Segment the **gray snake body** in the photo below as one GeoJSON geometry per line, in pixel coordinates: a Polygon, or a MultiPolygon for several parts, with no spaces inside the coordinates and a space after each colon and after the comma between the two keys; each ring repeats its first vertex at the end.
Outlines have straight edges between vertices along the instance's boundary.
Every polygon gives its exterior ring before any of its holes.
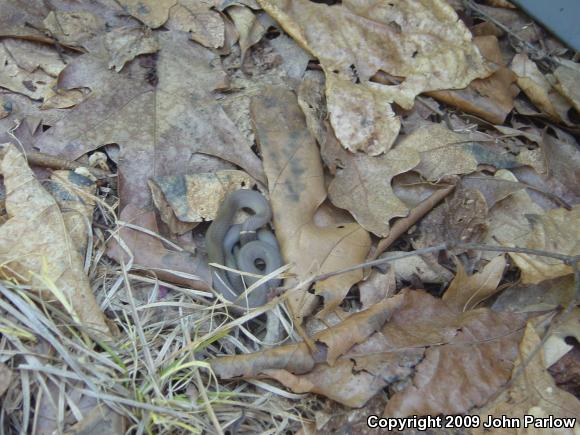
{"type": "MultiPolygon", "coordinates": [[[[250,190],[238,190],[228,195],[220,207],[216,217],[206,232],[206,245],[209,262],[225,265],[230,268],[259,275],[267,275],[281,266],[282,262],[277,242],[273,233],[263,227],[271,220],[272,214],[268,202],[260,193],[250,190]],[[253,213],[242,225],[232,225],[235,214],[242,209],[250,209],[253,213]],[[266,267],[262,270],[256,266],[256,261],[261,261],[266,267]]],[[[234,302],[241,306],[257,307],[266,303],[268,289],[279,286],[281,280],[271,280],[253,290],[248,296],[247,301],[238,299],[243,292],[259,279],[248,275],[242,278],[238,273],[228,272],[217,268],[212,271],[213,287],[228,300],[234,302]]]]}

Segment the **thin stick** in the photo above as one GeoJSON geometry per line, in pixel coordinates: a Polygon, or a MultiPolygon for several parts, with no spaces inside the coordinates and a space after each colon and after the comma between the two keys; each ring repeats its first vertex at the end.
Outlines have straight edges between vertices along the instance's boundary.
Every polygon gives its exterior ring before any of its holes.
{"type": "Polygon", "coordinates": [[[455,189],[458,178],[455,178],[453,184],[450,185],[433,193],[430,197],[424,200],[413,209],[408,216],[397,220],[391,229],[387,237],[380,240],[374,254],[368,260],[374,260],[380,255],[393,243],[402,235],[405,233],[414,225],[455,189]]]}

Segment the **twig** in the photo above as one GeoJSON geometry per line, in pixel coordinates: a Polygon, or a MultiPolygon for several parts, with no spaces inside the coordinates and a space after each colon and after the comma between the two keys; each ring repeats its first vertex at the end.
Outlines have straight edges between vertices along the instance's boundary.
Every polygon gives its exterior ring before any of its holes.
{"type": "Polygon", "coordinates": [[[393,243],[403,234],[407,231],[414,225],[455,189],[458,178],[456,177],[452,180],[452,184],[433,193],[430,197],[424,200],[413,209],[408,216],[397,220],[391,229],[387,237],[380,240],[374,254],[368,258],[369,260],[373,260],[377,258],[393,243]]]}

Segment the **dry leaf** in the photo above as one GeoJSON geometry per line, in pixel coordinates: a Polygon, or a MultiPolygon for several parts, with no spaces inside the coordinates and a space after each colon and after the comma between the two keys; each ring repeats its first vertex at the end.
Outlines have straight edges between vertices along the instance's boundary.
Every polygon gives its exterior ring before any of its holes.
{"type": "Polygon", "coordinates": [[[15,92],[25,95],[35,100],[40,100],[46,95],[50,93],[50,88],[55,84],[57,76],[66,65],[56,52],[42,45],[26,41],[4,39],[0,44],[0,85],[15,92]]]}
{"type": "Polygon", "coordinates": [[[51,36],[55,37],[61,44],[81,46],[83,42],[95,36],[105,30],[106,23],[103,18],[87,11],[80,11],[68,12],[51,10],[43,21],[45,28],[49,31],[51,36]]]}
{"type": "Polygon", "coordinates": [[[239,34],[239,40],[241,51],[241,59],[242,64],[248,49],[252,46],[260,41],[266,30],[258,20],[254,13],[248,8],[241,6],[234,5],[227,8],[227,13],[231,18],[239,34]]]}
{"type": "Polygon", "coordinates": [[[423,340],[422,346],[437,343],[433,335],[438,332],[441,336],[439,345],[432,345],[425,350],[425,357],[417,366],[412,382],[406,383],[401,391],[395,393],[387,403],[384,415],[391,417],[405,417],[415,415],[446,415],[467,413],[475,406],[482,406],[508,380],[517,352],[517,348],[521,335],[522,316],[505,313],[497,314],[485,308],[470,311],[460,314],[446,307],[444,302],[423,292],[410,292],[407,301],[407,309],[403,308],[394,314],[392,320],[383,327],[383,335],[397,337],[401,347],[407,347],[423,340]]]}
{"type": "MultiPolygon", "coordinates": [[[[549,368],[561,358],[574,348],[574,344],[569,344],[570,339],[576,340],[576,342],[580,342],[580,308],[576,307],[563,318],[561,320],[548,338],[543,347],[545,368],[549,368]]],[[[572,302],[573,299],[569,299],[566,305],[572,302]]]]}
{"type": "Polygon", "coordinates": [[[34,177],[24,158],[14,145],[7,145],[1,167],[6,189],[6,207],[9,218],[0,228],[0,255],[4,279],[10,279],[29,284],[32,288],[41,292],[47,300],[57,299],[81,325],[87,328],[87,332],[100,339],[107,339],[111,334],[93,294],[88,279],[83,270],[83,258],[78,251],[79,247],[72,245],[69,230],[63,223],[63,217],[57,204],[34,177]]]}
{"type": "Polygon", "coordinates": [[[512,71],[517,75],[517,84],[537,107],[547,115],[557,121],[570,122],[567,114],[571,106],[564,97],[554,90],[549,82],[540,71],[534,62],[530,60],[525,53],[519,53],[513,58],[511,66],[512,71]]]}
{"type": "Polygon", "coordinates": [[[126,27],[120,27],[107,32],[103,41],[109,57],[109,68],[113,69],[117,71],[121,71],[125,64],[140,55],[154,53],[159,50],[159,45],[151,30],[146,28],[126,27]]]}
{"type": "Polygon", "coordinates": [[[242,188],[252,188],[255,182],[252,178],[243,171],[231,170],[225,170],[211,173],[200,173],[191,175],[156,177],[149,180],[149,186],[152,192],[153,199],[163,221],[170,226],[172,233],[181,234],[192,229],[200,222],[213,220],[216,216],[219,207],[227,194],[242,188]]]}
{"type": "Polygon", "coordinates": [[[442,299],[449,306],[454,308],[460,312],[471,310],[484,300],[488,298],[499,291],[498,286],[503,275],[506,264],[504,256],[500,255],[491,260],[481,271],[468,276],[463,266],[459,261],[457,264],[457,274],[445,292],[442,299]]]}
{"type": "MultiPolygon", "coordinates": [[[[580,254],[580,232],[572,230],[580,227],[580,204],[569,211],[563,208],[552,209],[542,215],[526,215],[530,225],[530,231],[519,246],[556,253],[573,256],[580,254]]],[[[508,253],[522,272],[521,279],[523,283],[537,283],[543,280],[566,275],[572,273],[572,267],[563,263],[562,261],[546,257],[532,256],[526,254],[508,253]]]]}
{"type": "Polygon", "coordinates": [[[559,91],[561,95],[568,99],[575,109],[580,113],[580,93],[577,85],[580,81],[580,66],[578,63],[569,61],[565,59],[560,59],[561,65],[554,71],[554,75],[558,82],[553,86],[559,91]]]}
{"type": "MultiPolygon", "coordinates": [[[[295,96],[291,92],[274,88],[267,88],[263,96],[253,99],[251,108],[257,136],[263,158],[273,212],[273,220],[284,260],[294,265],[292,270],[297,276],[298,281],[302,281],[311,273],[323,273],[362,263],[370,246],[370,238],[367,232],[356,223],[319,227],[313,222],[315,212],[326,197],[322,166],[317,146],[307,129],[295,96]]],[[[352,285],[362,278],[362,270],[336,276],[315,284],[315,290],[325,298],[325,310],[330,310],[339,304],[352,285]]],[[[290,296],[289,302],[295,315],[299,318],[311,312],[317,299],[303,287],[290,296]]]]}
{"type": "Polygon", "coordinates": [[[87,252],[88,243],[95,206],[96,185],[94,181],[80,174],[70,171],[59,170],[52,173],[50,182],[44,186],[53,197],[57,203],[61,211],[65,225],[68,231],[70,240],[75,247],[82,259],[84,259],[87,252]]]}
{"type": "Polygon", "coordinates": [[[224,46],[226,34],[226,24],[220,13],[212,9],[215,2],[206,0],[178,0],[177,4],[170,9],[169,14],[169,18],[166,24],[167,28],[186,32],[190,32],[191,39],[201,44],[206,47],[215,49],[224,46]]]}
{"type": "MultiPolygon", "coordinates": [[[[520,354],[511,374],[519,373],[519,377],[515,379],[510,388],[499,396],[493,401],[480,409],[479,414],[484,422],[491,418],[496,418],[500,416],[508,416],[524,422],[525,415],[534,418],[529,426],[518,429],[504,430],[504,433],[513,434],[533,434],[540,433],[539,428],[551,427],[542,425],[549,418],[558,418],[571,417],[574,422],[580,414],[580,401],[572,395],[562,390],[556,386],[551,376],[544,367],[543,356],[541,351],[534,356],[521,374],[519,372],[521,365],[540,343],[540,339],[534,329],[532,323],[528,322],[520,347],[520,354]]],[[[560,429],[557,433],[575,434],[580,428],[580,423],[576,422],[571,429],[560,429]]],[[[475,429],[474,434],[484,434],[484,429],[475,429]]]]}
{"type": "Polygon", "coordinates": [[[153,29],[160,27],[167,21],[170,9],[176,4],[177,0],[117,0],[124,10],[148,26],[153,29]]]}
{"type": "Polygon", "coordinates": [[[444,1],[383,3],[370,0],[359,2],[346,1],[330,6],[305,0],[282,2],[275,0],[259,0],[260,5],[302,46],[318,58],[327,78],[327,97],[331,123],[344,147],[350,150],[366,150],[375,155],[390,149],[398,131],[398,120],[392,117],[389,103],[395,102],[404,108],[410,108],[416,95],[424,91],[464,87],[477,77],[484,77],[489,74],[479,53],[471,41],[471,35],[452,9],[444,1]],[[369,81],[379,70],[404,79],[398,86],[383,86],[369,81]],[[348,100],[355,103],[350,109],[344,105],[344,98],[348,95],[348,100]],[[382,122],[370,128],[377,119],[382,122]],[[361,81],[357,84],[350,81],[361,81]]]}
{"type": "Polygon", "coordinates": [[[63,71],[60,80],[66,88],[90,87],[93,91],[91,98],[69,112],[68,116],[38,138],[35,145],[44,152],[74,159],[105,144],[117,143],[121,148],[119,169],[121,202],[123,206],[129,202],[146,209],[151,203],[149,192],[145,188],[148,178],[153,176],[183,174],[193,169],[192,154],[199,152],[217,156],[240,166],[256,179],[263,180],[263,174],[260,161],[252,152],[248,143],[229,119],[211,94],[214,89],[224,87],[226,78],[220,67],[212,67],[217,57],[199,45],[192,44],[182,35],[171,32],[158,33],[161,50],[157,60],[152,60],[148,70],[134,63],[131,69],[120,74],[110,71],[102,60],[89,55],[79,57],[63,71]],[[147,74],[152,74],[158,83],[147,83],[147,74]]]}

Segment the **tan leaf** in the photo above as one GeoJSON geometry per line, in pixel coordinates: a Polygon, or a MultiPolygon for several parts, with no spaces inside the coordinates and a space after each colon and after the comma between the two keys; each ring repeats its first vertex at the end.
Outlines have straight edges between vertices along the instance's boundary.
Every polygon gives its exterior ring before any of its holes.
{"type": "MultiPolygon", "coordinates": [[[[294,264],[293,271],[300,282],[311,273],[323,273],[360,263],[364,260],[370,246],[370,238],[367,232],[356,223],[319,227],[314,222],[314,215],[326,196],[322,166],[317,146],[307,129],[295,96],[291,92],[274,88],[267,88],[263,96],[253,99],[251,108],[257,136],[264,161],[273,212],[273,222],[285,262],[294,264]]],[[[327,297],[333,292],[333,304],[337,304],[348,291],[362,276],[362,271],[354,271],[316,283],[315,290],[327,297]]],[[[317,299],[302,287],[290,297],[289,303],[298,319],[312,310],[317,299]]]]}
{"type": "Polygon", "coordinates": [[[1,272],[5,279],[10,278],[29,285],[34,289],[41,292],[47,300],[57,300],[64,305],[74,319],[87,328],[87,332],[100,339],[110,338],[110,331],[95,299],[88,279],[83,270],[83,257],[78,251],[79,247],[71,244],[70,231],[63,223],[63,217],[56,202],[34,177],[24,158],[14,145],[7,145],[1,167],[7,192],[6,201],[6,208],[9,218],[0,228],[0,262],[2,266],[1,272]]]}
{"type": "Polygon", "coordinates": [[[52,10],[44,19],[43,24],[53,37],[57,38],[60,43],[71,45],[80,45],[85,41],[95,36],[105,29],[106,22],[101,18],[88,11],[77,11],[73,12],[57,11],[52,10]]]}
{"type": "MultiPolygon", "coordinates": [[[[580,308],[576,307],[556,326],[548,338],[543,347],[545,368],[549,368],[561,358],[574,348],[574,344],[570,344],[566,341],[571,338],[580,341],[580,308]]],[[[566,305],[570,303],[574,299],[570,298],[566,301],[566,305]]]]}
{"type": "Polygon", "coordinates": [[[247,50],[252,46],[260,41],[266,30],[258,20],[255,14],[248,8],[241,6],[234,5],[227,8],[227,13],[231,18],[239,34],[239,40],[241,51],[242,62],[245,57],[247,50]]]}
{"type": "Polygon", "coordinates": [[[50,88],[55,84],[55,79],[66,65],[56,52],[42,45],[26,41],[5,39],[0,44],[0,85],[15,92],[25,95],[35,100],[39,100],[51,92],[50,88]]]}
{"type": "MultiPolygon", "coordinates": [[[[563,208],[557,208],[540,215],[527,215],[530,225],[530,232],[526,236],[524,244],[519,246],[573,256],[580,254],[580,233],[570,229],[577,229],[580,225],[580,204],[569,211],[563,208]]],[[[572,267],[559,260],[537,256],[532,256],[525,254],[509,253],[516,265],[522,270],[522,283],[537,283],[543,280],[565,275],[572,273],[572,267]]]]}
{"type": "Polygon", "coordinates": [[[227,194],[242,188],[252,188],[255,182],[252,178],[243,171],[231,170],[224,170],[211,173],[200,173],[191,175],[156,177],[148,181],[152,192],[153,199],[160,213],[162,220],[169,225],[173,233],[181,234],[192,229],[200,222],[213,220],[216,216],[219,207],[227,194]]]}
{"type": "MultiPolygon", "coordinates": [[[[511,374],[519,374],[509,389],[501,394],[490,403],[477,410],[485,423],[488,419],[504,415],[524,421],[524,416],[531,416],[534,420],[529,426],[518,429],[504,430],[503,432],[509,434],[534,434],[539,433],[538,428],[545,427],[540,424],[550,418],[572,417],[576,420],[580,413],[580,401],[571,394],[562,390],[556,386],[553,379],[544,366],[542,351],[536,353],[523,372],[519,373],[523,360],[527,362],[527,357],[531,355],[540,343],[540,339],[535,331],[532,323],[528,322],[525,333],[520,345],[519,356],[511,374]]],[[[574,434],[580,430],[580,422],[576,422],[571,429],[559,429],[557,433],[574,434]]],[[[482,427],[473,431],[478,434],[486,433],[482,427]]]]}
{"type": "Polygon", "coordinates": [[[519,53],[513,59],[511,65],[511,69],[517,76],[517,84],[537,107],[550,117],[558,121],[569,122],[567,113],[571,106],[564,97],[554,90],[551,84],[541,72],[533,61],[531,61],[525,53],[519,53]]]}
{"type": "Polygon", "coordinates": [[[330,121],[334,129],[336,136],[346,149],[353,152],[362,151],[374,156],[384,153],[394,142],[400,130],[400,119],[394,113],[387,97],[380,87],[367,87],[354,84],[350,80],[341,79],[336,73],[326,73],[326,92],[330,121]]]}
{"type": "Polygon", "coordinates": [[[109,58],[109,68],[119,71],[123,68],[125,64],[133,59],[138,55],[154,53],[159,50],[159,44],[150,29],[144,28],[119,27],[107,32],[104,37],[104,42],[109,58]]]}
{"type": "Polygon", "coordinates": [[[153,29],[160,27],[167,21],[170,8],[176,4],[177,0],[117,0],[120,5],[130,14],[148,26],[153,29]]]}
{"type": "Polygon", "coordinates": [[[445,292],[442,299],[450,306],[461,312],[470,310],[474,308],[481,302],[497,292],[499,283],[503,275],[506,264],[504,256],[500,255],[491,260],[481,271],[468,276],[462,264],[458,262],[457,274],[445,292]]]}
{"type": "MultiPolygon", "coordinates": [[[[397,147],[391,150],[385,155],[373,157],[360,153],[353,154],[336,146],[332,149],[338,156],[344,166],[336,171],[336,176],[332,181],[329,187],[329,196],[334,205],[349,210],[360,224],[369,231],[380,236],[386,236],[389,231],[389,220],[395,217],[406,216],[409,208],[392,192],[391,181],[394,176],[409,170],[416,166],[420,160],[419,154],[411,150],[401,149],[397,147]]],[[[328,152],[329,148],[325,148],[324,153],[328,152]]]]}
{"type": "Polygon", "coordinates": [[[559,91],[561,95],[568,99],[575,109],[580,112],[580,92],[577,85],[580,81],[580,67],[578,63],[569,61],[565,59],[559,60],[562,64],[554,71],[554,75],[558,82],[553,86],[559,91]]]}
{"type": "Polygon", "coordinates": [[[471,35],[453,10],[446,2],[439,0],[424,2],[398,2],[388,3],[365,0],[361,2],[346,1],[330,6],[305,0],[286,2],[278,0],[259,0],[260,5],[302,46],[318,58],[327,78],[328,112],[338,114],[330,121],[344,147],[351,150],[368,149],[373,153],[378,154],[390,148],[398,130],[398,119],[382,116],[390,112],[389,103],[395,102],[404,108],[410,108],[417,94],[428,90],[463,88],[475,78],[490,74],[483,65],[483,60],[471,40],[471,35]],[[403,79],[398,86],[383,86],[369,81],[379,70],[403,79]],[[348,108],[340,97],[352,93],[348,99],[356,103],[351,110],[354,122],[345,113],[348,108]],[[371,129],[372,118],[390,123],[386,128],[382,126],[371,129]],[[354,125],[344,127],[339,123],[348,118],[354,125]],[[338,87],[330,77],[334,73],[340,81],[338,87]],[[348,85],[349,80],[361,80],[357,85],[348,85]],[[364,101],[374,103],[363,108],[364,101]],[[356,131],[363,126],[362,134],[356,131]],[[341,93],[332,96],[337,90],[341,93]]]}
{"type": "Polygon", "coordinates": [[[223,17],[216,11],[212,9],[215,2],[206,0],[178,0],[178,3],[170,9],[169,18],[166,24],[167,28],[188,32],[191,34],[191,39],[209,48],[215,49],[224,46],[226,33],[226,29],[223,17]]]}

